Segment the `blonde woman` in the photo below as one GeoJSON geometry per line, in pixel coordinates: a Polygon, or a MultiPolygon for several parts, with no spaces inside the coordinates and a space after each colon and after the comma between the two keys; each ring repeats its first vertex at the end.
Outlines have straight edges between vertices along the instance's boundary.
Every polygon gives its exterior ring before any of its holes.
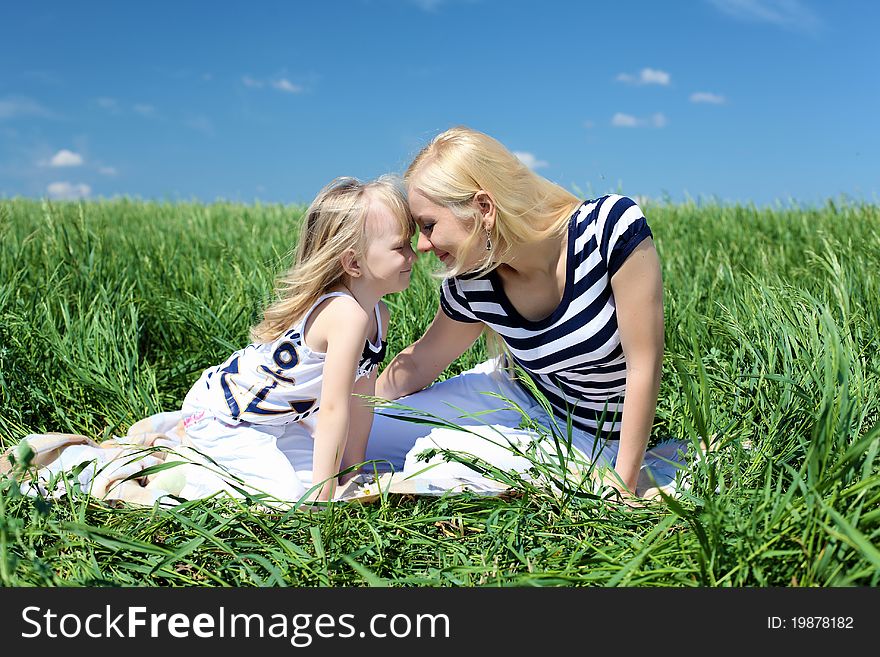
{"type": "MultiPolygon", "coordinates": [[[[184,428],[193,447],[245,483],[252,492],[263,492],[283,501],[298,501],[313,486],[318,486],[308,499],[322,501],[333,498],[339,470],[362,463],[372,416],[371,410],[358,395],[374,395],[376,368],[384,357],[389,314],[381,297],[407,288],[415,255],[410,243],[415,228],[401,188],[386,178],[365,184],[353,178],[338,178],[322,190],[311,204],[304,218],[293,268],[279,279],[277,299],[265,309],[263,320],[252,330],[253,343],[237,351],[218,366],[206,369],[183,401],[184,428]]],[[[187,466],[183,498],[198,498],[215,492],[218,487],[234,492],[206,469],[187,466]]]]}
{"type": "MultiPolygon", "coordinates": [[[[613,467],[617,475],[606,479],[625,493],[635,491],[656,409],[664,337],[661,270],[651,231],[637,203],[614,194],[585,202],[528,169],[510,151],[490,136],[462,126],[440,133],[417,155],[405,174],[409,205],[419,228],[418,251],[435,254],[445,268],[437,314],[424,336],[398,354],[377,379],[377,395],[453,421],[460,425],[517,427],[524,418],[488,392],[510,399],[541,425],[562,427],[571,417],[573,446],[589,458],[613,467]],[[528,387],[495,367],[499,360],[490,361],[456,377],[431,385],[442,371],[472,345],[484,330],[529,377],[553,408],[549,414],[528,387]]],[[[396,470],[411,466],[414,453],[439,441],[424,442],[429,427],[389,417],[395,412],[385,411],[374,419],[366,457],[385,460],[396,470]]],[[[505,467],[523,465],[493,448],[483,452],[472,433],[446,434],[437,446],[463,449],[505,467]]]]}

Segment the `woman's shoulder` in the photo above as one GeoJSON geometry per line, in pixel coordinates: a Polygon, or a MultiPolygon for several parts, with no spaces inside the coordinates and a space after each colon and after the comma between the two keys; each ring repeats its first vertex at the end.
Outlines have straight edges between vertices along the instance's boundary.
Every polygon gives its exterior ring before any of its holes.
{"type": "Polygon", "coordinates": [[[615,193],[610,193],[595,198],[583,200],[575,210],[575,214],[581,216],[597,216],[601,213],[609,212],[613,211],[618,214],[632,207],[638,208],[641,213],[637,200],[633,197],[615,193]]]}
{"type": "Polygon", "coordinates": [[[646,219],[643,211],[634,198],[618,194],[607,194],[596,198],[585,200],[574,213],[572,224],[576,234],[580,235],[586,230],[593,230],[602,235],[603,240],[609,238],[613,233],[624,230],[633,223],[645,224],[646,219]]]}

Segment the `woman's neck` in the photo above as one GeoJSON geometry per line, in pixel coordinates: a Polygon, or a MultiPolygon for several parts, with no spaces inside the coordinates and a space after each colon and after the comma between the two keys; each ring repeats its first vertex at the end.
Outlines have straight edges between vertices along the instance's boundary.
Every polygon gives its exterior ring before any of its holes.
{"type": "Polygon", "coordinates": [[[520,245],[509,251],[505,262],[498,268],[506,271],[512,275],[526,277],[558,274],[561,268],[563,272],[567,253],[569,219],[581,202],[577,200],[574,204],[556,217],[546,217],[540,223],[542,232],[548,236],[535,242],[520,245]]]}
{"type": "Polygon", "coordinates": [[[523,277],[528,277],[544,275],[551,276],[556,275],[561,261],[564,256],[567,243],[567,232],[560,235],[555,235],[540,241],[521,245],[511,250],[506,262],[499,266],[499,270],[512,275],[523,277]]]}

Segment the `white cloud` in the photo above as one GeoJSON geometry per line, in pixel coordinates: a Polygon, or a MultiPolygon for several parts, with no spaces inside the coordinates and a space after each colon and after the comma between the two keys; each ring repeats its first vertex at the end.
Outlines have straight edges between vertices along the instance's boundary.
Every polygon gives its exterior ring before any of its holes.
{"type": "Polygon", "coordinates": [[[768,23],[787,29],[815,34],[821,27],[821,22],[814,12],[807,7],[799,0],[709,0],[718,10],[736,19],[751,22],[768,23]]]}
{"type": "Polygon", "coordinates": [[[694,103],[724,104],[726,101],[725,97],[720,95],[709,92],[695,92],[690,95],[689,100],[694,103]]]}
{"type": "Polygon", "coordinates": [[[22,72],[21,75],[24,79],[32,80],[42,84],[58,87],[64,86],[62,79],[52,72],[41,70],[31,70],[22,72]]]}
{"type": "Polygon", "coordinates": [[[649,68],[645,68],[640,73],[640,82],[644,84],[651,84],[668,85],[670,81],[670,75],[666,72],[649,68]]]}
{"type": "Polygon", "coordinates": [[[664,128],[668,123],[668,119],[663,113],[656,113],[647,118],[642,118],[619,112],[614,114],[611,121],[612,126],[617,127],[633,128],[651,126],[657,128],[664,128]]]}
{"type": "Polygon", "coordinates": [[[287,93],[300,93],[305,89],[301,86],[293,83],[285,77],[280,77],[268,82],[248,76],[243,76],[241,80],[244,86],[251,88],[262,88],[268,85],[277,90],[287,93]]]}
{"type": "Polygon", "coordinates": [[[48,185],[47,190],[48,196],[53,199],[62,200],[74,200],[88,197],[91,193],[91,189],[89,185],[83,183],[73,184],[69,182],[53,182],[48,185]]]}
{"type": "Polygon", "coordinates": [[[120,111],[118,102],[116,99],[108,97],[99,97],[96,101],[100,107],[113,113],[117,113],[120,111]]]}
{"type": "Polygon", "coordinates": [[[277,80],[272,82],[272,86],[276,89],[288,93],[298,93],[302,91],[302,87],[291,83],[290,81],[285,78],[281,78],[277,80]]]}
{"type": "Polygon", "coordinates": [[[157,118],[158,114],[155,106],[143,102],[123,106],[118,99],[111,97],[99,97],[94,100],[98,107],[114,115],[118,115],[126,113],[130,110],[137,114],[146,118],[157,118]]]}
{"type": "Polygon", "coordinates": [[[54,114],[37,102],[29,98],[16,96],[8,96],[0,101],[0,119],[11,119],[20,117],[31,116],[49,118],[54,118],[54,114]]]}
{"type": "Polygon", "coordinates": [[[591,120],[585,120],[583,124],[585,128],[590,129],[594,128],[595,127],[595,123],[591,120]]]}
{"type": "Polygon", "coordinates": [[[661,70],[649,68],[643,68],[637,76],[626,73],[621,73],[617,76],[617,80],[628,84],[643,85],[655,84],[665,86],[669,85],[671,78],[670,74],[661,70]]]}
{"type": "Polygon", "coordinates": [[[534,170],[539,168],[543,168],[549,166],[549,162],[538,159],[534,154],[529,152],[515,151],[512,153],[525,165],[530,169],[534,170]]]}
{"type": "Polygon", "coordinates": [[[614,127],[636,127],[639,125],[639,121],[636,117],[626,114],[617,112],[614,115],[611,122],[614,127]]]}
{"type": "Polygon", "coordinates": [[[203,133],[209,136],[214,136],[214,129],[213,122],[208,118],[204,116],[194,116],[185,121],[185,125],[193,129],[203,133]]]}
{"type": "Polygon", "coordinates": [[[98,172],[103,175],[110,176],[115,176],[119,173],[116,168],[111,166],[103,166],[98,168],[98,172]]]}
{"type": "Polygon", "coordinates": [[[72,167],[82,165],[84,160],[81,155],[66,149],[62,149],[53,156],[50,161],[50,166],[55,167],[72,167]]]}
{"type": "Polygon", "coordinates": [[[240,79],[243,85],[252,89],[263,89],[267,84],[273,88],[288,94],[297,94],[302,92],[303,88],[299,85],[292,82],[286,78],[280,78],[267,82],[245,75],[240,79]]]}

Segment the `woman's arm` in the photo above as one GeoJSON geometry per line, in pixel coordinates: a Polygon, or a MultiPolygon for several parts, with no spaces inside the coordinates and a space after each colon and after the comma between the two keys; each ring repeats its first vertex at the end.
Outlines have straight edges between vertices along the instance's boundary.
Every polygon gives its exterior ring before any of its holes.
{"type": "Polygon", "coordinates": [[[664,345],[663,296],[660,262],[652,240],[648,238],[641,242],[627,258],[612,278],[611,283],[615,301],[621,345],[627,362],[626,393],[623,410],[620,442],[615,469],[630,492],[634,492],[656,412],[664,345]]]}
{"type": "Polygon", "coordinates": [[[314,439],[313,464],[313,484],[325,483],[310,496],[310,500],[325,501],[330,500],[334,493],[341,460],[346,447],[351,421],[351,401],[355,380],[355,371],[363,349],[370,317],[353,300],[345,297],[339,297],[330,300],[313,325],[313,329],[319,329],[327,338],[327,348],[324,363],[321,399],[314,439]]]}
{"type": "Polygon", "coordinates": [[[439,307],[434,320],[423,336],[396,356],[379,376],[376,386],[377,396],[392,400],[417,392],[432,383],[450,363],[460,356],[474,343],[481,333],[484,326],[482,322],[460,322],[452,319],[439,307]]]}

